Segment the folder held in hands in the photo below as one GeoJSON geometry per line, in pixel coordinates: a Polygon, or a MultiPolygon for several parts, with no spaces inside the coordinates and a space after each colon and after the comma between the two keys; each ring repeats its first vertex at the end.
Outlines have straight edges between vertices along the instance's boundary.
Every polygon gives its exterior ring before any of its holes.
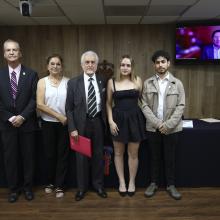
{"type": "Polygon", "coordinates": [[[80,136],[79,134],[78,138],[78,142],[77,143],[71,135],[70,138],[70,145],[71,149],[88,157],[91,157],[92,156],[91,149],[91,141],[90,139],[83,136],[80,136]]]}

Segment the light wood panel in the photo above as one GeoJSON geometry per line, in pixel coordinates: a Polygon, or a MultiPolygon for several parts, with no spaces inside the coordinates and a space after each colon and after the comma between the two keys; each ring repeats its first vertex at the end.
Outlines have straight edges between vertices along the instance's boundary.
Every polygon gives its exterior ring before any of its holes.
{"type": "MultiPolygon", "coordinates": [[[[117,69],[120,56],[124,54],[129,54],[134,57],[136,66],[135,68],[136,72],[144,80],[154,73],[152,66],[151,57],[152,53],[158,49],[166,49],[173,57],[175,44],[174,33],[174,25],[92,25],[90,26],[15,26],[0,27],[0,41],[1,45],[8,38],[16,39],[20,42],[23,54],[23,63],[35,69],[39,72],[41,78],[45,73],[45,65],[46,57],[52,53],[59,53],[64,57],[65,73],[69,78],[77,75],[81,72],[80,61],[80,57],[83,52],[87,50],[93,50],[97,52],[101,60],[105,59],[114,64],[117,69]]],[[[210,65],[206,66],[202,65],[175,65],[173,64],[170,69],[173,74],[182,80],[186,91],[186,104],[185,117],[191,118],[214,117],[220,118],[220,100],[218,96],[220,89],[220,65],[210,65]]],[[[4,65],[4,60],[1,53],[0,65],[4,65]]]]}

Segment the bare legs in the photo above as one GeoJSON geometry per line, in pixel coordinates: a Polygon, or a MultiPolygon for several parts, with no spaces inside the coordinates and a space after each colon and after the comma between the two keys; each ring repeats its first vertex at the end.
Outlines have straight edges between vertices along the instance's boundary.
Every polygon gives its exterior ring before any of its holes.
{"type": "Polygon", "coordinates": [[[113,142],[114,146],[114,159],[116,170],[119,180],[119,191],[121,192],[125,192],[127,191],[125,182],[124,173],[124,158],[125,144],[121,142],[115,142],[115,141],[113,142]]]}
{"type": "Polygon", "coordinates": [[[128,142],[128,158],[129,174],[130,178],[129,181],[128,192],[134,192],[135,190],[135,179],[137,171],[138,165],[138,155],[139,143],[130,142],[129,144],[128,142]]]}
{"type": "MultiPolygon", "coordinates": [[[[127,191],[124,175],[124,160],[125,144],[121,142],[115,142],[114,140],[114,158],[116,170],[119,180],[119,191],[123,192],[127,191]]],[[[128,158],[129,174],[130,178],[128,188],[128,192],[134,192],[135,190],[135,179],[137,171],[138,165],[138,155],[139,143],[130,142],[129,144],[128,142],[128,158]]]]}

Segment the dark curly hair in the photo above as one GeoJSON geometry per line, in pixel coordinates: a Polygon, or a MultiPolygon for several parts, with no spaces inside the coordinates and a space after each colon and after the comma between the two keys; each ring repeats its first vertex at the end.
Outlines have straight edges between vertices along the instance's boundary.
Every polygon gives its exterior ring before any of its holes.
{"type": "Polygon", "coordinates": [[[154,53],[151,58],[151,59],[155,64],[155,62],[159,57],[163,57],[166,58],[167,61],[170,61],[170,56],[168,52],[163,50],[159,50],[155,52],[154,53]]]}

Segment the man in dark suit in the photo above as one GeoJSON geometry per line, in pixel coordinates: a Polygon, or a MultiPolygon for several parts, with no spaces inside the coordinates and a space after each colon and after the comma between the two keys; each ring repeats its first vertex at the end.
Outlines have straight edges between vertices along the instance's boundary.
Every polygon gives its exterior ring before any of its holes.
{"type": "Polygon", "coordinates": [[[97,75],[95,73],[97,69],[98,61],[98,57],[96,53],[92,51],[86,51],[81,58],[81,65],[84,73],[70,80],[68,83],[66,107],[69,131],[74,140],[78,142],[78,136],[81,135],[90,138],[92,142],[92,158],[90,159],[83,155],[76,152],[77,178],[78,191],[75,196],[75,200],[79,201],[84,198],[86,192],[89,186],[89,172],[90,168],[89,165],[91,165],[91,170],[92,184],[94,189],[101,198],[106,198],[107,194],[103,187],[104,168],[103,165],[103,151],[104,133],[106,120],[105,101],[105,93],[106,95],[105,86],[103,80],[97,75]],[[94,100],[90,100],[92,96],[94,100]],[[92,101],[94,104],[91,105],[92,101]]]}
{"type": "Polygon", "coordinates": [[[212,34],[212,44],[211,44],[204,46],[203,51],[202,49],[201,59],[203,60],[220,59],[220,30],[215,30],[212,34]]]}
{"type": "Polygon", "coordinates": [[[8,199],[9,202],[16,202],[22,189],[23,189],[26,200],[31,201],[34,197],[32,190],[32,184],[34,165],[34,141],[35,131],[37,127],[36,114],[36,97],[35,99],[36,92],[36,88],[38,77],[36,72],[20,64],[21,53],[19,43],[11,39],[5,41],[3,46],[4,52],[4,56],[8,64],[6,68],[0,70],[0,126],[6,172],[7,179],[10,192],[8,199]],[[22,164],[23,172],[19,172],[18,166],[22,164]],[[23,178],[19,178],[19,173],[23,173],[23,178]],[[20,180],[22,179],[23,181],[22,186],[20,180]]]}

